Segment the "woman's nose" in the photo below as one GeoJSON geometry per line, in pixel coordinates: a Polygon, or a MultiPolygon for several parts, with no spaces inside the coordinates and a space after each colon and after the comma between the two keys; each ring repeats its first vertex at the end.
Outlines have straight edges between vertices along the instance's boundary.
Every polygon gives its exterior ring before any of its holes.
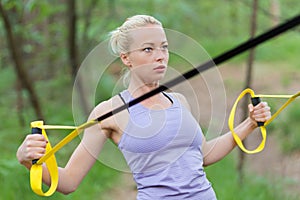
{"type": "Polygon", "coordinates": [[[168,50],[161,48],[156,48],[155,51],[155,58],[157,61],[161,61],[167,58],[168,56],[168,50]]]}

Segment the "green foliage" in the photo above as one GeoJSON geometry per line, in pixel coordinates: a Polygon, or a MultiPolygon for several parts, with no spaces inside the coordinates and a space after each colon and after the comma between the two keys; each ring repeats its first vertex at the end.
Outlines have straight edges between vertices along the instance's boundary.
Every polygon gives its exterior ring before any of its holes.
{"type": "MultiPolygon", "coordinates": [[[[154,0],[145,2],[137,0],[109,1],[95,1],[89,0],[83,2],[77,1],[78,32],[77,34],[78,50],[81,62],[89,51],[98,43],[106,39],[109,32],[119,26],[128,17],[135,14],[148,14],[153,15],[163,22],[165,27],[171,29],[181,32],[191,37],[201,44],[208,52],[212,57],[249,39],[249,32],[251,9],[251,2],[245,1],[190,1],[166,1],[154,0]]],[[[14,25],[13,28],[25,40],[23,50],[30,59],[27,59],[26,66],[32,70],[45,71],[47,75],[62,71],[68,67],[66,43],[68,41],[67,18],[67,5],[57,1],[45,1],[32,0],[24,2],[18,1],[2,1],[7,10],[14,8],[18,11],[11,13],[11,20],[14,25]],[[24,21],[22,24],[18,21],[24,21]]],[[[296,30],[289,33],[285,33],[278,39],[273,40],[258,48],[257,59],[269,61],[267,60],[279,61],[283,59],[288,59],[293,62],[297,62],[297,51],[299,54],[299,32],[296,30]]],[[[270,1],[259,1],[258,20],[257,34],[258,34],[271,28],[271,14],[269,13],[270,1]]],[[[281,22],[299,13],[299,1],[288,0],[284,2],[280,1],[281,16],[281,22]]],[[[246,59],[244,54],[234,59],[238,61],[246,59]]],[[[8,48],[2,48],[3,55],[7,55],[8,48]]],[[[5,32],[0,31],[1,37],[4,37],[5,32]]],[[[0,30],[3,30],[3,24],[0,24],[0,30]]]]}
{"type": "MultiPolygon", "coordinates": [[[[0,189],[1,198],[6,199],[23,199],[27,200],[42,199],[31,191],[29,183],[29,171],[19,164],[15,155],[18,147],[26,136],[30,131],[29,122],[35,120],[35,117],[30,106],[25,97],[24,104],[24,108],[23,113],[17,112],[15,105],[17,95],[13,92],[14,88],[14,74],[11,68],[5,68],[0,75],[0,92],[4,98],[0,99],[0,114],[1,118],[0,137],[1,152],[0,165],[0,179],[4,181],[0,189]],[[20,125],[18,118],[21,114],[24,118],[25,126],[20,125]]],[[[42,100],[44,106],[43,109],[46,115],[48,124],[73,125],[71,102],[71,88],[70,79],[65,76],[61,76],[54,80],[42,81],[37,82],[36,86],[39,96],[42,100]]],[[[106,188],[111,187],[112,183],[116,181],[119,173],[111,168],[107,167],[99,162],[96,163],[89,174],[84,180],[77,191],[67,196],[57,193],[47,199],[81,199],[85,197],[88,199],[99,199],[99,196],[106,188]]],[[[59,151],[56,155],[59,166],[64,166],[72,152],[80,141],[80,138],[77,138],[59,151]]],[[[52,145],[57,143],[61,139],[69,133],[69,131],[49,131],[48,134],[52,145]]]]}
{"type": "MultiPolygon", "coordinates": [[[[195,1],[191,0],[183,1],[177,0],[173,1],[157,0],[148,1],[132,0],[98,1],[88,0],[86,1],[77,1],[78,31],[78,49],[81,61],[97,44],[107,38],[107,33],[119,26],[128,17],[135,14],[148,14],[153,15],[163,22],[165,27],[186,34],[202,45],[212,57],[221,53],[249,39],[249,22],[251,11],[250,1],[195,1]]],[[[14,33],[23,40],[19,47],[22,51],[27,72],[32,78],[43,106],[43,111],[49,124],[73,125],[72,108],[72,80],[67,59],[68,51],[67,5],[63,2],[58,0],[48,1],[30,0],[26,1],[2,0],[5,9],[9,11],[14,33]]],[[[29,122],[36,119],[26,92],[22,92],[24,99],[24,108],[22,112],[16,109],[17,95],[15,89],[16,76],[13,67],[7,41],[1,38],[0,43],[1,50],[0,69],[0,114],[1,118],[0,135],[1,152],[0,167],[0,179],[6,181],[0,188],[1,199],[41,199],[31,192],[29,185],[29,176],[28,171],[18,163],[15,157],[16,151],[26,134],[30,132],[29,122]],[[23,118],[25,125],[20,122],[19,118],[23,118]]],[[[220,199],[285,199],[289,198],[280,192],[282,188],[281,184],[272,184],[260,177],[252,174],[246,177],[244,185],[238,185],[234,161],[231,156],[215,165],[207,168],[207,173],[220,199]]],[[[295,29],[257,48],[256,60],[275,63],[288,61],[290,65],[299,71],[299,32],[295,29]]],[[[99,199],[101,192],[114,184],[119,173],[97,162],[76,193],[66,196],[57,193],[48,199],[99,199]]],[[[284,116],[267,127],[281,133],[284,148],[287,152],[300,147],[299,125],[300,111],[299,104],[295,104],[287,109],[284,116]]],[[[108,98],[119,90],[119,85],[115,86],[117,79],[109,70],[100,80],[96,93],[95,101],[98,103],[108,98]]],[[[269,11],[270,1],[259,1],[260,7],[258,14],[258,34],[271,28],[270,17],[265,11],[269,11]]],[[[280,0],[281,10],[281,22],[299,13],[300,1],[290,0],[280,0]]],[[[79,137],[57,153],[58,163],[63,166],[80,140],[79,137]]],[[[50,139],[54,144],[69,132],[50,133],[50,139]]],[[[186,69],[186,61],[178,57],[171,55],[172,65],[181,65],[186,69]]],[[[237,63],[244,62],[247,55],[243,54],[233,59],[237,63]]],[[[0,37],[5,39],[5,29],[1,19],[0,26],[0,37]]],[[[289,78],[281,80],[281,84],[285,86],[289,85],[289,78]]]]}
{"type": "Polygon", "coordinates": [[[299,47],[300,43],[300,36],[299,32],[298,34],[294,32],[289,32],[277,38],[275,38],[257,48],[256,57],[257,60],[262,61],[275,61],[279,62],[288,61],[288,62],[293,68],[298,69],[300,68],[299,61],[294,55],[296,55],[300,53],[299,47]]]}
{"type": "Polygon", "coordinates": [[[96,104],[97,104],[105,100],[106,100],[112,96],[116,95],[117,92],[121,90],[117,88],[114,88],[119,86],[116,86],[116,78],[112,75],[108,73],[105,73],[101,78],[99,82],[95,97],[97,98],[95,100],[96,104]]]}
{"type": "Polygon", "coordinates": [[[263,200],[268,199],[277,200],[288,199],[292,200],[297,198],[292,198],[292,196],[285,194],[283,188],[284,180],[279,181],[275,183],[271,183],[264,177],[249,172],[245,175],[243,183],[239,183],[239,178],[236,171],[236,164],[234,154],[233,152],[232,154],[226,157],[226,158],[215,164],[206,168],[207,176],[215,190],[216,194],[219,199],[226,200],[241,200],[239,199],[248,200],[263,200]]]}
{"type": "Polygon", "coordinates": [[[300,104],[298,103],[299,99],[298,101],[296,98],[295,103],[290,104],[282,113],[280,117],[274,123],[274,132],[278,133],[279,138],[281,142],[282,148],[285,152],[299,151],[300,149],[300,129],[299,125],[300,113],[300,104]]]}

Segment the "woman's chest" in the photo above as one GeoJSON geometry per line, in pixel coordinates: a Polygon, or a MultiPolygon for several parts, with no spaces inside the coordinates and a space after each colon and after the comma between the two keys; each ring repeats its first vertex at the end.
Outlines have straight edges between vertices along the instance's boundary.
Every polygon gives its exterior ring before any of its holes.
{"type": "Polygon", "coordinates": [[[201,131],[199,126],[192,116],[187,110],[177,108],[175,109],[170,109],[158,112],[158,111],[141,112],[131,113],[131,114],[126,127],[123,132],[119,142],[123,148],[131,152],[142,153],[147,153],[159,151],[166,149],[179,148],[183,147],[184,148],[188,147],[192,145],[201,146],[201,131]],[[196,138],[197,144],[194,144],[196,138]]]}

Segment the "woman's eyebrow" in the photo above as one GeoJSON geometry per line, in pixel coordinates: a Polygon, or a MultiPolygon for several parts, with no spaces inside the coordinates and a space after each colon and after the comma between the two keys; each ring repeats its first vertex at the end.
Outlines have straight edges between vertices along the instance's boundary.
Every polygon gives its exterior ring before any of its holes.
{"type": "MultiPolygon", "coordinates": [[[[151,46],[155,46],[155,43],[150,42],[146,42],[144,43],[140,46],[145,46],[150,45],[151,46]]],[[[162,45],[168,43],[167,41],[164,41],[159,44],[162,45]]]]}
{"type": "Polygon", "coordinates": [[[140,46],[146,46],[151,45],[149,46],[154,46],[156,44],[149,42],[145,42],[147,43],[144,43],[140,46]]]}

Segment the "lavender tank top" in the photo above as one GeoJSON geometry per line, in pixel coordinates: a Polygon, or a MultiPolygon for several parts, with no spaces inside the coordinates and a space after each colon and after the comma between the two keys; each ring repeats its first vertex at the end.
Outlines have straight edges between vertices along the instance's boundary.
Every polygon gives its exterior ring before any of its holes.
{"type": "MultiPolygon", "coordinates": [[[[172,102],[172,106],[163,110],[152,110],[147,108],[140,104],[137,104],[128,108],[130,119],[124,131],[118,146],[131,170],[138,189],[137,200],[180,200],[184,199],[195,200],[215,200],[216,196],[209,181],[207,179],[203,167],[203,158],[201,150],[202,138],[202,133],[199,125],[189,111],[175,98],[170,94],[164,93],[172,102]]],[[[127,90],[120,93],[125,102],[130,102],[133,98],[127,90]]]]}

